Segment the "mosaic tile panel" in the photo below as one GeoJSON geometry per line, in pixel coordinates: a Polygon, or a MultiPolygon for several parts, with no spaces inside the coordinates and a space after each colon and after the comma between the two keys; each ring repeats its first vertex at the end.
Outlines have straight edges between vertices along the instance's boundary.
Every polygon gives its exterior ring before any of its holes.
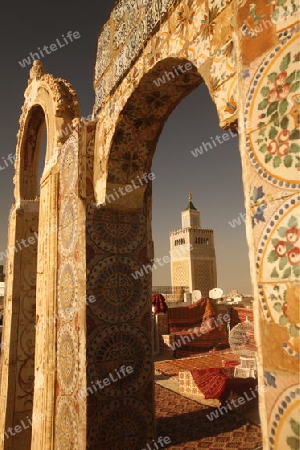
{"type": "Polygon", "coordinates": [[[99,37],[98,42],[97,49],[97,53],[95,69],[95,83],[101,77],[106,69],[110,63],[111,54],[110,53],[111,48],[110,43],[110,22],[104,26],[104,27],[99,37]]]}
{"type": "Polygon", "coordinates": [[[71,450],[78,449],[78,425],[76,415],[74,412],[74,407],[72,402],[69,398],[65,397],[59,397],[56,408],[55,434],[56,438],[56,448],[58,449],[71,450]]]}
{"type": "Polygon", "coordinates": [[[66,395],[71,395],[74,391],[77,383],[78,377],[78,363],[77,359],[78,351],[78,338],[76,333],[70,325],[66,324],[58,330],[57,339],[57,362],[58,360],[57,370],[58,380],[61,391],[66,395]]]}
{"type": "Polygon", "coordinates": [[[237,74],[230,78],[230,79],[218,86],[218,89],[213,92],[213,96],[217,109],[220,122],[220,126],[226,126],[227,123],[232,123],[233,118],[235,118],[237,113],[238,86],[237,79],[237,74]]]}
{"type": "Polygon", "coordinates": [[[234,75],[236,71],[235,64],[235,52],[234,45],[232,40],[231,40],[218,50],[213,58],[210,74],[210,85],[212,90],[218,90],[221,84],[234,75]]]}
{"type": "Polygon", "coordinates": [[[67,261],[63,261],[59,269],[58,278],[58,313],[60,317],[64,322],[68,322],[74,319],[76,312],[77,308],[78,292],[78,275],[77,268],[75,264],[71,259],[67,261]]]}
{"type": "Polygon", "coordinates": [[[139,277],[136,281],[131,275],[140,269],[140,265],[129,258],[123,257],[119,258],[115,256],[111,256],[101,261],[94,267],[89,276],[89,286],[96,298],[96,302],[92,303],[90,307],[94,315],[98,317],[99,319],[109,323],[120,323],[136,319],[145,306],[143,298],[147,298],[148,280],[145,276],[139,277]]]}
{"type": "Polygon", "coordinates": [[[94,365],[90,364],[87,369],[89,382],[95,384],[97,380],[101,380],[112,375],[115,381],[101,390],[97,390],[95,396],[103,396],[115,398],[119,398],[132,395],[146,386],[152,374],[151,349],[151,342],[148,335],[146,335],[138,328],[128,324],[124,324],[120,326],[105,327],[101,331],[97,330],[90,338],[88,349],[88,361],[94,361],[94,365]],[[117,371],[122,365],[133,368],[131,373],[118,380],[117,371]]]}
{"type": "MultiPolygon", "coordinates": [[[[299,64],[299,56],[294,50],[297,37],[289,34],[265,59],[254,77],[246,104],[245,117],[249,131],[255,130],[277,120],[285,115],[290,115],[292,107],[299,102],[297,94],[299,87],[299,83],[300,73],[298,68],[299,64]]],[[[297,114],[294,114],[291,118],[295,128],[299,127],[297,114]]]]}
{"type": "Polygon", "coordinates": [[[300,274],[300,257],[299,226],[300,209],[299,208],[300,196],[296,196],[285,203],[271,221],[267,224],[264,235],[259,248],[257,257],[258,277],[259,281],[267,282],[282,281],[298,278],[300,274]]]}
{"type": "Polygon", "coordinates": [[[143,431],[154,427],[152,414],[142,402],[136,399],[128,398],[124,397],[123,399],[111,401],[100,410],[97,413],[93,418],[89,432],[88,437],[89,442],[93,442],[93,445],[97,445],[101,448],[112,448],[117,450],[128,449],[142,449],[147,441],[151,441],[152,435],[149,435],[147,440],[143,431]],[[101,427],[98,426],[101,422],[101,427]]]}
{"type": "MultiPolygon", "coordinates": [[[[300,8],[299,4],[296,0],[292,0],[283,2],[282,0],[276,0],[272,2],[273,6],[273,10],[271,16],[271,21],[276,27],[276,31],[277,33],[281,31],[285,30],[291,27],[295,24],[300,20],[300,8]]],[[[260,26],[266,27],[271,26],[267,22],[265,23],[263,22],[260,26]]]]}
{"type": "Polygon", "coordinates": [[[74,192],[76,182],[78,174],[78,134],[71,136],[68,140],[63,146],[61,151],[60,160],[60,193],[74,192]]]}
{"type": "Polygon", "coordinates": [[[214,11],[214,16],[216,16],[221,13],[224,8],[232,1],[230,0],[209,0],[208,2],[210,11],[211,10],[214,11]]]}
{"type": "Polygon", "coordinates": [[[77,224],[78,216],[77,202],[75,196],[69,195],[66,200],[62,206],[60,217],[60,221],[59,228],[60,226],[59,240],[59,244],[61,249],[61,253],[66,256],[73,253],[78,238],[77,227],[73,225],[77,224]]]}
{"type": "Polygon", "coordinates": [[[299,446],[299,430],[300,422],[299,424],[300,410],[300,390],[298,382],[296,385],[291,386],[281,393],[272,409],[269,424],[269,440],[270,450],[279,450],[283,449],[294,450],[299,446]]]}
{"type": "Polygon", "coordinates": [[[95,248],[101,249],[107,252],[124,254],[133,252],[142,242],[144,238],[144,227],[146,223],[145,215],[142,211],[126,212],[116,211],[103,208],[96,209],[90,206],[87,211],[88,223],[88,233],[92,242],[95,244],[95,248]]]}

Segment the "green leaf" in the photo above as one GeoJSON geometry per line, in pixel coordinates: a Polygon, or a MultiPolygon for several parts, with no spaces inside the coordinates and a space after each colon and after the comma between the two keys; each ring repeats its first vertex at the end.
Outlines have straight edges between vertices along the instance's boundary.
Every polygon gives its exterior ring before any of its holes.
{"type": "Polygon", "coordinates": [[[281,128],[283,129],[287,129],[289,123],[289,119],[287,116],[285,117],[281,120],[281,128]]]}
{"type": "Polygon", "coordinates": [[[296,277],[300,277],[300,265],[295,266],[293,268],[293,272],[296,277]]]}
{"type": "MultiPolygon", "coordinates": [[[[261,91],[262,96],[264,97],[268,96],[269,92],[270,92],[270,88],[266,86],[262,88],[261,91]]],[[[293,81],[292,79],[291,83],[293,81]]]]}
{"type": "Polygon", "coordinates": [[[273,238],[275,239],[271,239],[273,240],[271,241],[273,246],[275,247],[275,246],[279,241],[279,239],[277,238],[273,238]]]}
{"type": "Polygon", "coordinates": [[[290,329],[289,331],[291,336],[294,337],[298,336],[300,333],[299,331],[294,324],[291,324],[290,329]]]}
{"type": "Polygon", "coordinates": [[[265,163],[269,163],[272,159],[273,156],[272,155],[268,153],[268,154],[265,155],[265,163]]]}
{"type": "Polygon", "coordinates": [[[295,421],[296,420],[292,419],[290,421],[291,427],[293,431],[296,436],[300,437],[300,423],[295,421]]]}
{"type": "Polygon", "coordinates": [[[282,276],[284,278],[288,278],[291,274],[291,267],[288,267],[284,272],[282,276]]]}
{"type": "Polygon", "coordinates": [[[291,134],[290,137],[291,140],[296,140],[300,139],[300,130],[298,129],[294,129],[291,134]]]}
{"type": "Polygon", "coordinates": [[[274,139],[278,134],[278,132],[274,126],[272,126],[269,132],[269,137],[270,139],[274,139]]]}
{"type": "Polygon", "coordinates": [[[296,79],[299,79],[300,77],[300,70],[297,70],[296,73],[296,79]]]}
{"type": "Polygon", "coordinates": [[[286,265],[288,261],[287,257],[285,256],[281,258],[279,264],[279,269],[282,270],[283,270],[283,269],[286,265]]]}
{"type": "Polygon", "coordinates": [[[270,105],[269,106],[267,110],[267,116],[271,115],[271,114],[277,110],[279,102],[277,101],[275,102],[270,105]]]}
{"type": "Polygon", "coordinates": [[[287,229],[286,227],[281,227],[279,228],[278,228],[277,232],[280,237],[284,238],[286,237],[286,233],[287,229]]]}
{"type": "Polygon", "coordinates": [[[291,448],[291,450],[299,450],[299,440],[297,438],[293,437],[288,437],[287,439],[287,443],[291,448]]]}
{"type": "Polygon", "coordinates": [[[273,278],[279,278],[279,275],[275,267],[274,267],[272,271],[271,276],[273,278]]]}
{"type": "Polygon", "coordinates": [[[275,121],[279,116],[279,114],[277,110],[271,117],[270,120],[271,122],[275,122],[275,121]]]}
{"type": "Polygon", "coordinates": [[[273,159],[273,164],[274,168],[275,168],[279,167],[282,163],[282,161],[280,157],[279,156],[275,156],[274,161],[273,159]]]}
{"type": "Polygon", "coordinates": [[[298,226],[298,222],[296,217],[295,216],[291,216],[288,222],[288,227],[291,228],[297,228],[298,226]]]}
{"type": "Polygon", "coordinates": [[[288,107],[289,102],[285,99],[280,103],[279,108],[279,112],[282,116],[285,113],[288,107]]]}
{"type": "Polygon", "coordinates": [[[273,306],[275,310],[279,313],[283,312],[282,311],[282,304],[280,303],[275,303],[273,306]]]}
{"type": "Polygon", "coordinates": [[[267,259],[268,261],[268,262],[272,263],[278,260],[279,257],[278,256],[275,250],[272,250],[269,254],[267,259]]]}
{"type": "Polygon", "coordinates": [[[296,153],[300,152],[300,145],[295,143],[292,143],[290,147],[290,152],[295,153],[296,153]]]}
{"type": "Polygon", "coordinates": [[[287,155],[284,157],[284,161],[283,159],[285,167],[289,168],[290,166],[291,168],[293,160],[291,155],[287,155]]]}
{"type": "Polygon", "coordinates": [[[290,63],[291,59],[291,53],[289,52],[283,59],[280,65],[280,71],[285,71],[288,67],[290,63]]]}
{"type": "Polygon", "coordinates": [[[263,153],[265,153],[267,150],[267,146],[268,145],[264,144],[258,149],[263,153]]]}
{"type": "Polygon", "coordinates": [[[296,71],[292,72],[286,80],[286,84],[291,84],[294,80],[296,76],[296,71]]]}
{"type": "Polygon", "coordinates": [[[274,82],[277,76],[277,73],[273,72],[268,75],[268,79],[272,82],[274,82]]]}
{"type": "Polygon", "coordinates": [[[286,245],[287,252],[288,252],[292,249],[294,248],[294,244],[291,244],[287,242],[286,245]]]}
{"type": "Polygon", "coordinates": [[[280,315],[279,321],[279,325],[284,326],[286,326],[288,322],[288,318],[282,315],[281,317],[280,315]]]}
{"type": "Polygon", "coordinates": [[[258,110],[263,110],[267,107],[268,103],[267,99],[265,99],[261,101],[258,105],[258,110]]]}
{"type": "Polygon", "coordinates": [[[296,82],[291,85],[290,92],[297,92],[300,88],[300,81],[298,81],[296,82]]]}

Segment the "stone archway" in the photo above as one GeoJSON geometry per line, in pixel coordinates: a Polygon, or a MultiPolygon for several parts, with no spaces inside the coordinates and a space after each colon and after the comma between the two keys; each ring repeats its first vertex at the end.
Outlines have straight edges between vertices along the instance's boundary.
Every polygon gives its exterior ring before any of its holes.
{"type": "MultiPolygon", "coordinates": [[[[133,268],[148,264],[153,255],[151,228],[151,185],[123,194],[126,184],[133,180],[124,173],[130,171],[132,175],[150,171],[152,154],[164,115],[158,105],[161,100],[150,74],[162,65],[156,76],[162,78],[168,59],[190,61],[205,82],[217,109],[221,126],[225,128],[238,126],[247,218],[246,222],[254,297],[256,337],[259,349],[259,382],[267,392],[260,395],[260,413],[262,420],[264,448],[282,448],[293,433],[286,415],[293,421],[297,420],[297,366],[299,335],[296,315],[300,312],[296,302],[297,289],[296,278],[299,274],[299,251],[296,208],[299,203],[299,165],[296,158],[298,130],[298,83],[296,39],[299,14],[293,0],[284,6],[277,1],[271,5],[257,4],[254,12],[249,1],[216,1],[202,2],[198,0],[132,3],[125,0],[119,2],[99,37],[94,81],[96,96],[94,110],[97,115],[97,124],[93,178],[95,199],[98,206],[110,200],[98,209],[99,220],[106,215],[111,227],[116,229],[121,217],[136,225],[140,242],[130,253],[132,260],[128,261],[125,247],[117,243],[114,248],[107,246],[102,255],[98,254],[97,268],[101,266],[101,258],[117,255],[116,260],[129,277],[133,268]],[[154,121],[149,106],[151,95],[157,114],[154,121]],[[285,406],[291,403],[286,414],[281,414],[283,400],[285,406]],[[128,218],[139,212],[141,218],[128,218]],[[149,134],[148,141],[139,130],[149,134]],[[147,81],[153,85],[147,92],[147,81]],[[259,29],[254,28],[259,20],[259,29]],[[277,299],[276,307],[272,299],[277,299]]],[[[179,80],[177,76],[164,83],[165,90],[172,89],[179,80]]],[[[146,334],[145,327],[135,323],[141,334],[146,334]]],[[[143,292],[152,285],[149,274],[143,292]]],[[[116,266],[111,271],[119,272],[116,266]]]]}
{"type": "Polygon", "coordinates": [[[5,314],[3,340],[6,344],[2,355],[0,428],[3,441],[0,445],[3,449],[31,448],[32,422],[43,426],[49,430],[54,414],[53,410],[55,373],[55,327],[53,323],[47,328],[39,326],[40,322],[55,314],[56,308],[57,227],[58,205],[58,156],[65,137],[60,137],[60,131],[78,116],[79,110],[75,92],[69,84],[46,73],[40,62],[36,61],[32,67],[21,117],[16,151],[15,200],[10,212],[8,239],[8,255],[6,271],[6,283],[5,314]],[[47,145],[45,165],[41,181],[40,196],[39,189],[38,169],[42,134],[46,126],[47,132],[47,145]],[[52,394],[47,397],[39,394],[45,392],[46,386],[52,394]],[[40,372],[47,375],[47,379],[37,379],[40,372]],[[44,412],[39,417],[38,410],[44,412]]]}
{"type": "MultiPolygon", "coordinates": [[[[13,248],[20,240],[30,238],[35,230],[52,227],[56,230],[38,243],[38,256],[28,257],[25,250],[8,258],[3,341],[7,344],[2,360],[1,391],[4,407],[0,414],[0,431],[15,426],[32,407],[26,409],[18,377],[26,359],[25,373],[32,392],[33,352],[23,359],[21,340],[23,329],[33,325],[33,314],[22,317],[25,306],[34,304],[36,292],[37,325],[55,317],[46,327],[37,326],[37,346],[35,354],[34,412],[44,414],[43,420],[34,419],[31,445],[28,431],[21,447],[35,450],[98,448],[136,449],[144,446],[155,437],[154,390],[150,310],[151,274],[134,279],[132,272],[151,262],[153,251],[151,228],[151,178],[147,178],[158,136],[167,117],[178,102],[203,80],[215,104],[222,128],[238,128],[247,218],[246,222],[255,306],[255,323],[259,354],[259,384],[266,384],[267,391],[260,399],[264,449],[283,449],[294,435],[299,395],[298,382],[299,332],[296,278],[299,274],[299,240],[297,210],[299,206],[299,166],[296,140],[299,136],[299,72],[296,67],[299,57],[296,41],[299,15],[294,0],[288,0],[289,14],[282,17],[288,6],[279,1],[269,4],[258,1],[254,10],[252,0],[159,0],[119,0],[99,37],[94,82],[96,96],[93,122],[75,120],[72,135],[68,136],[70,122],[78,116],[78,101],[69,83],[45,73],[39,62],[34,64],[25,97],[17,148],[15,201],[10,214],[9,243],[13,248]],[[46,163],[43,175],[40,202],[35,198],[37,182],[36,167],[41,128],[45,120],[48,134],[46,163]],[[108,389],[96,388],[97,383],[119,372],[131,368],[108,389]],[[81,296],[95,299],[81,309],[76,302],[81,296]],[[190,64],[191,68],[179,74],[181,64],[190,64]],[[254,29],[258,20],[262,23],[259,30],[254,29]]],[[[1,448],[16,449],[19,445],[18,436],[1,444],[1,448]]],[[[27,332],[28,341],[34,349],[34,338],[27,332]]]]}

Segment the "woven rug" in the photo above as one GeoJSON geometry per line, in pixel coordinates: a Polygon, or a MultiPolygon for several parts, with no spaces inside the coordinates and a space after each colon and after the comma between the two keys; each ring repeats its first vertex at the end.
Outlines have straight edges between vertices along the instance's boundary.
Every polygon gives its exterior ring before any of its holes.
{"type": "Polygon", "coordinates": [[[227,361],[239,361],[239,357],[233,353],[229,350],[223,350],[221,351],[216,351],[208,352],[202,355],[198,355],[191,358],[181,358],[183,359],[164,361],[155,363],[155,370],[160,373],[165,375],[174,376],[178,374],[180,370],[185,370],[190,371],[193,369],[218,368],[222,367],[222,360],[227,361]]]}
{"type": "Polygon", "coordinates": [[[211,421],[205,416],[215,409],[206,407],[160,386],[156,384],[156,407],[157,429],[157,436],[168,437],[172,441],[166,448],[173,450],[222,450],[226,449],[243,450],[253,450],[261,446],[261,437],[260,428],[247,422],[244,418],[233,412],[225,414],[211,421]]]}

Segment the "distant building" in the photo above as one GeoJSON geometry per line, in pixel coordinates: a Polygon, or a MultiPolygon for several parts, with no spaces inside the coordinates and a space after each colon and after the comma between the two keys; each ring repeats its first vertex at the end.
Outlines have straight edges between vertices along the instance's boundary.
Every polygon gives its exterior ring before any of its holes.
{"type": "Polygon", "coordinates": [[[189,286],[189,291],[197,290],[201,291],[202,296],[208,296],[209,291],[217,285],[217,277],[216,262],[214,242],[214,233],[212,229],[207,229],[201,228],[200,213],[195,207],[192,202],[192,196],[190,193],[187,207],[181,212],[182,222],[182,228],[170,232],[171,264],[171,278],[173,286],[189,286]]]}

